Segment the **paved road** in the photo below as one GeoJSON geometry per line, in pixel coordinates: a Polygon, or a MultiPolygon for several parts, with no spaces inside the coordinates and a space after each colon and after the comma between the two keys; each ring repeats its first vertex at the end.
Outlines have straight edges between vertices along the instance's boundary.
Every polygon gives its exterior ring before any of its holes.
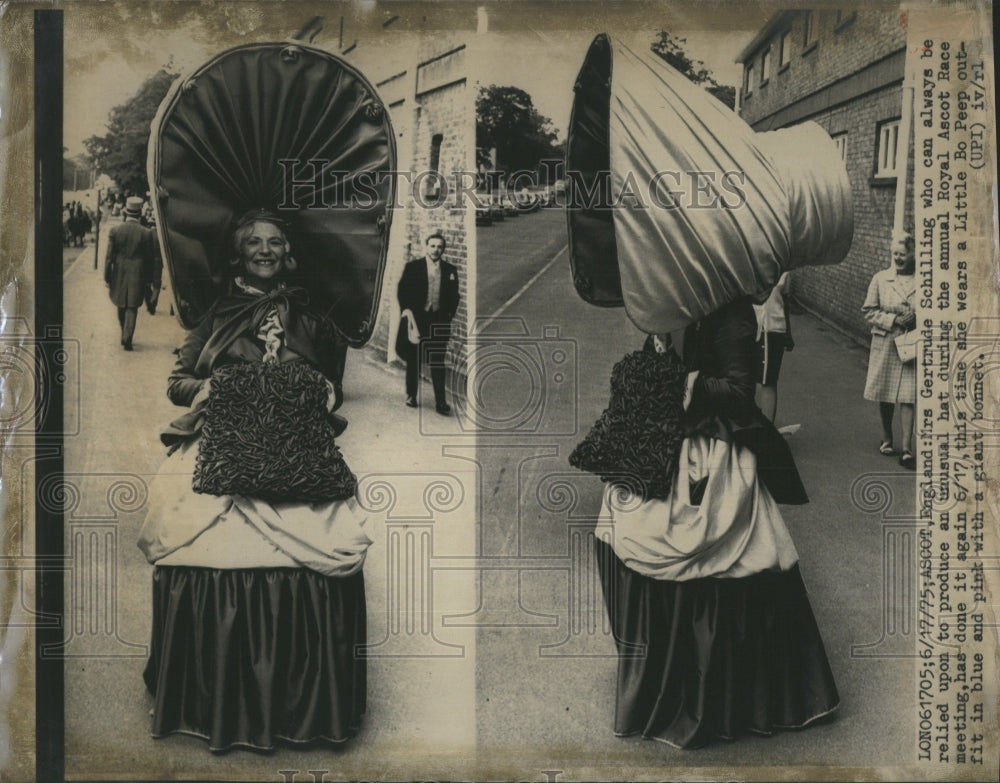
{"type": "MultiPolygon", "coordinates": [[[[842,697],[838,718],[828,725],[689,752],[638,739],[617,739],[612,735],[615,656],[585,535],[599,510],[601,486],[596,477],[574,472],[565,459],[608,402],[610,369],[622,355],[641,346],[643,337],[620,311],[586,306],[570,288],[564,256],[502,313],[516,319],[544,353],[557,339],[543,337],[547,327],[576,356],[576,389],[551,383],[543,400],[550,434],[496,434],[480,437],[479,456],[484,476],[483,561],[496,567],[484,574],[483,595],[494,597],[489,614],[495,627],[481,628],[477,647],[481,745],[499,775],[512,758],[528,769],[561,769],[578,778],[599,779],[608,765],[670,779],[670,767],[789,764],[862,765],[908,762],[913,745],[912,662],[871,655],[912,652],[912,637],[898,637],[900,618],[893,615],[897,636],[852,653],[852,646],[876,643],[883,637],[883,536],[891,535],[876,513],[867,512],[852,487],[882,483],[893,499],[887,514],[912,515],[914,475],[876,453],[879,432],[876,406],[861,399],[867,352],[810,317],[796,318],[796,350],[785,358],[777,424],[802,424],[790,443],[813,502],[802,507],[783,507],[842,697]],[[566,569],[530,570],[530,563],[563,556],[566,569]]],[[[500,407],[502,396],[527,400],[531,374],[511,364],[483,381],[484,408],[500,407]]],[[[486,230],[479,248],[479,268],[502,269],[515,260],[486,230]]],[[[541,269],[547,261],[546,253],[536,252],[528,268],[541,269]]]]}
{"type": "Polygon", "coordinates": [[[491,316],[519,291],[540,268],[539,262],[545,263],[566,246],[566,216],[563,208],[549,208],[507,219],[487,227],[477,227],[477,313],[480,318],[491,316]]]}

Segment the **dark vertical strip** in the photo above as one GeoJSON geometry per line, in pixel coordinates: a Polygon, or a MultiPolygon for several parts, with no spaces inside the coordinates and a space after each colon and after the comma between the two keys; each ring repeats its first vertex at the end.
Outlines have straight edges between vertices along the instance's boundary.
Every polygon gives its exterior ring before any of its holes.
{"type": "MultiPolygon", "coordinates": [[[[58,367],[62,352],[62,231],[63,11],[38,9],[34,15],[35,310],[37,426],[35,436],[36,453],[55,454],[36,460],[35,530],[37,559],[36,584],[39,617],[63,618],[63,582],[64,518],[54,503],[41,503],[39,488],[55,487],[63,475],[63,387],[50,368],[58,367]]],[[[64,633],[62,623],[40,623],[36,631],[36,781],[62,781],[64,777],[64,671],[62,658],[45,652],[59,649],[64,633]]]]}

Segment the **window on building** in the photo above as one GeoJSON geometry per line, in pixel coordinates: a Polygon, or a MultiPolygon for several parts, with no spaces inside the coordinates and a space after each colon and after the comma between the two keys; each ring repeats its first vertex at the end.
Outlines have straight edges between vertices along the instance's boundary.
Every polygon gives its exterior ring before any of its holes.
{"type": "Polygon", "coordinates": [[[900,162],[899,139],[899,119],[879,123],[876,148],[875,177],[897,177],[898,166],[900,162]]]}
{"type": "Polygon", "coordinates": [[[779,43],[779,68],[788,65],[791,59],[791,31],[786,31],[780,36],[779,43]]]}
{"type": "Polygon", "coordinates": [[[803,46],[807,49],[812,46],[817,42],[817,24],[818,20],[816,12],[810,11],[805,13],[804,22],[804,37],[803,46]]]}
{"type": "Polygon", "coordinates": [[[839,32],[849,26],[855,19],[857,15],[857,10],[850,10],[838,9],[836,12],[836,16],[834,22],[834,28],[835,32],[839,32]]]}
{"type": "Polygon", "coordinates": [[[744,73],[744,95],[749,95],[753,89],[754,70],[752,65],[746,65],[744,73]]]}
{"type": "Polygon", "coordinates": [[[765,84],[770,79],[771,63],[771,50],[770,47],[765,50],[762,56],[761,67],[761,85],[765,84]]]}
{"type": "Polygon", "coordinates": [[[436,134],[432,136],[430,153],[429,170],[434,174],[427,177],[425,195],[430,199],[435,200],[441,197],[442,191],[440,169],[440,161],[441,149],[443,141],[443,134],[436,134]]]}
{"type": "Polygon", "coordinates": [[[430,159],[430,169],[435,172],[439,172],[440,166],[440,158],[441,148],[443,141],[443,134],[436,134],[432,137],[430,159]]]}
{"type": "Polygon", "coordinates": [[[846,132],[833,135],[832,138],[839,153],[842,161],[846,161],[846,154],[848,134],[846,132]]]}

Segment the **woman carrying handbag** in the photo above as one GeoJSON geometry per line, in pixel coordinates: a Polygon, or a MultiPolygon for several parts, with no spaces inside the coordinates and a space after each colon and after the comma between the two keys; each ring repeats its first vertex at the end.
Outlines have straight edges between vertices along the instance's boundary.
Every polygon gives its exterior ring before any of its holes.
{"type": "Polygon", "coordinates": [[[776,503],[806,503],[807,497],[786,443],[754,403],[755,316],[750,300],[744,297],[672,336],[651,338],[657,352],[673,352],[688,372],[686,382],[666,392],[684,397],[681,421],[684,435],[675,457],[671,484],[663,497],[639,496],[611,482],[606,488],[602,516],[614,520],[613,544],[595,542],[606,605],[619,653],[614,732],[620,736],[638,735],[688,749],[752,732],[762,734],[809,725],[836,710],[840,699],[797,563],[798,555],[776,503]]]}
{"type": "Polygon", "coordinates": [[[878,401],[883,435],[878,451],[885,456],[894,456],[893,422],[895,406],[899,404],[901,421],[901,445],[899,464],[907,469],[915,469],[915,459],[912,452],[916,392],[915,369],[915,343],[911,340],[916,334],[914,256],[913,237],[907,233],[895,238],[892,244],[892,266],[877,273],[872,278],[862,310],[866,321],[870,326],[872,337],[864,397],[868,400],[878,401]]]}

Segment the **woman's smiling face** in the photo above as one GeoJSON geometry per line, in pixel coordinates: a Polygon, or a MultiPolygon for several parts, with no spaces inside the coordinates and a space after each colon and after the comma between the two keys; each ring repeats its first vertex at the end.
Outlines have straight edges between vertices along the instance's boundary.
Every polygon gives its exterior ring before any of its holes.
{"type": "Polygon", "coordinates": [[[258,221],[253,223],[250,231],[242,243],[242,255],[243,265],[250,282],[269,288],[284,268],[289,248],[286,238],[280,228],[270,222],[258,221]]]}
{"type": "Polygon", "coordinates": [[[891,249],[893,262],[897,273],[904,274],[913,274],[915,264],[913,252],[906,240],[896,240],[893,244],[891,249]]]}

